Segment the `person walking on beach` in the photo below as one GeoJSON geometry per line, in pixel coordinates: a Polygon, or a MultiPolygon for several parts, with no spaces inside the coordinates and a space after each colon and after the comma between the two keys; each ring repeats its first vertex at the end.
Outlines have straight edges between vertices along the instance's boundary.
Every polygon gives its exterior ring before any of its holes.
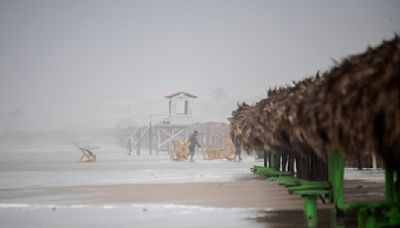
{"type": "Polygon", "coordinates": [[[190,145],[189,146],[189,151],[188,155],[190,155],[190,161],[193,161],[193,157],[195,152],[196,145],[197,146],[201,148],[200,144],[199,144],[197,139],[198,133],[198,132],[196,129],[191,136],[189,138],[190,145]]]}

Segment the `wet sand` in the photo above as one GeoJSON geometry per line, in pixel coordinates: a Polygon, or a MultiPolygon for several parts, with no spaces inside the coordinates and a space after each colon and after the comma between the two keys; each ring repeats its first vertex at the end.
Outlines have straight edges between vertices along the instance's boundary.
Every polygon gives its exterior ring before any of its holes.
{"type": "Polygon", "coordinates": [[[83,186],[63,187],[41,188],[28,189],[17,191],[13,189],[2,191],[2,197],[19,199],[24,198],[26,202],[43,201],[47,198],[58,199],[51,202],[53,203],[64,204],[136,204],[151,203],[166,204],[195,205],[207,207],[230,208],[251,208],[285,210],[303,209],[303,202],[300,196],[289,195],[284,187],[280,186],[273,182],[267,182],[264,178],[256,177],[252,179],[245,179],[233,182],[193,183],[167,184],[126,184],[95,186],[83,186]]]}
{"type": "MultiPolygon", "coordinates": [[[[195,162],[182,162],[170,161],[166,154],[147,156],[126,156],[122,149],[105,147],[96,152],[98,160],[96,163],[78,163],[79,154],[74,147],[63,145],[47,145],[24,147],[5,147],[0,146],[0,227],[154,227],[164,226],[171,227],[304,227],[306,224],[303,212],[303,201],[301,197],[288,194],[287,189],[250,172],[250,167],[263,164],[251,157],[246,157],[242,162],[235,162],[222,160],[204,161],[199,153],[195,162]]],[[[383,193],[382,182],[366,182],[362,180],[346,181],[347,199],[367,199],[361,192],[365,192],[379,200],[383,193]]],[[[336,223],[332,216],[331,206],[319,203],[320,223],[322,227],[335,227],[336,223]]],[[[350,177],[360,178],[364,174],[350,172],[350,177]]],[[[368,179],[377,173],[369,172],[368,179]]],[[[381,172],[377,177],[381,179],[381,172]]]]}

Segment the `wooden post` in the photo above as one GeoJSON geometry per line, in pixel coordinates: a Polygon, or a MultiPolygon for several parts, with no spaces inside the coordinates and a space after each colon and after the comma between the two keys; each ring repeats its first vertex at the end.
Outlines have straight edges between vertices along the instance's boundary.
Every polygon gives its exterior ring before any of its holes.
{"type": "Polygon", "coordinates": [[[152,152],[152,124],[150,119],[149,124],[149,153],[151,156],[152,152]]]}
{"type": "Polygon", "coordinates": [[[362,170],[362,161],[363,163],[362,159],[362,155],[361,151],[358,151],[357,155],[356,156],[357,164],[357,168],[358,170],[362,170]]]}
{"type": "Polygon", "coordinates": [[[377,161],[376,157],[374,153],[372,153],[372,167],[375,171],[377,168],[377,161]]]}
{"type": "Polygon", "coordinates": [[[267,167],[267,153],[264,149],[264,167],[268,168],[267,167]]]}
{"type": "Polygon", "coordinates": [[[281,155],[282,160],[281,163],[282,171],[286,171],[286,167],[288,160],[288,153],[286,150],[282,152],[281,155]]]}
{"type": "Polygon", "coordinates": [[[132,137],[129,137],[128,142],[128,155],[131,155],[132,149],[132,137]]]}
{"type": "Polygon", "coordinates": [[[268,152],[268,168],[272,168],[272,164],[271,166],[272,162],[272,153],[270,149],[268,152]]]}
{"type": "Polygon", "coordinates": [[[160,139],[160,127],[156,127],[156,151],[158,155],[160,149],[160,147],[159,149],[160,139]]]}
{"type": "Polygon", "coordinates": [[[290,152],[289,150],[289,154],[288,167],[288,171],[294,173],[294,152],[292,149],[290,152]]]}
{"type": "Polygon", "coordinates": [[[137,147],[137,155],[140,155],[140,151],[141,137],[140,138],[141,132],[141,128],[139,128],[137,134],[137,140],[138,138],[137,147]]]}
{"type": "MultiPolygon", "coordinates": [[[[170,137],[173,135],[175,135],[176,130],[179,130],[174,127],[171,127],[170,130],[171,131],[169,131],[171,136],[167,136],[170,137]]],[[[168,148],[171,148],[172,144],[171,145],[172,142],[170,141],[172,140],[168,141],[167,146],[168,144],[168,148]]],[[[175,137],[171,138],[174,139],[178,139],[175,137]]]]}

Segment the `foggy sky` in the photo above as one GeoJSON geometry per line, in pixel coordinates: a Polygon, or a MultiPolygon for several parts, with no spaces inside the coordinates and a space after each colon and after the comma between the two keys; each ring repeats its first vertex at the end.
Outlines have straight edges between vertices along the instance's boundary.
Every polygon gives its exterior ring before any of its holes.
{"type": "Polygon", "coordinates": [[[222,121],[229,115],[237,101],[254,101],[264,96],[267,88],[297,80],[333,66],[332,59],[339,60],[347,55],[364,51],[368,45],[377,45],[384,39],[392,38],[395,32],[400,33],[400,1],[273,1],[148,1],[40,1],[0,0],[0,133],[9,122],[11,113],[17,113],[24,130],[46,130],[81,124],[87,119],[90,113],[107,104],[130,104],[137,108],[133,111],[139,116],[145,116],[155,112],[168,112],[164,96],[179,91],[185,91],[200,97],[195,101],[194,116],[196,120],[222,121]],[[214,96],[218,88],[224,92],[219,98],[214,96]],[[212,107],[214,111],[206,109],[212,107]]]}

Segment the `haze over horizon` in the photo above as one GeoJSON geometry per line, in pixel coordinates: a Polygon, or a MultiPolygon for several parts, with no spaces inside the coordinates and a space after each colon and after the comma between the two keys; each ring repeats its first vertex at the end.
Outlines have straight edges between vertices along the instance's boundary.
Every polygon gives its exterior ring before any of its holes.
{"type": "Polygon", "coordinates": [[[85,126],[106,106],[132,107],[132,122],[142,123],[152,114],[168,113],[168,105],[164,96],[181,90],[198,96],[193,109],[194,121],[225,121],[238,102],[246,101],[251,103],[265,96],[268,88],[287,84],[314,74],[320,70],[326,70],[334,65],[332,59],[340,60],[348,55],[363,52],[369,46],[374,46],[400,32],[400,1],[304,1],[300,2],[286,1],[132,1],[57,1],[46,0],[28,1],[0,0],[0,134],[10,127],[11,118],[18,123],[16,129],[26,131],[40,131],[66,128],[72,126],[85,126]]]}

